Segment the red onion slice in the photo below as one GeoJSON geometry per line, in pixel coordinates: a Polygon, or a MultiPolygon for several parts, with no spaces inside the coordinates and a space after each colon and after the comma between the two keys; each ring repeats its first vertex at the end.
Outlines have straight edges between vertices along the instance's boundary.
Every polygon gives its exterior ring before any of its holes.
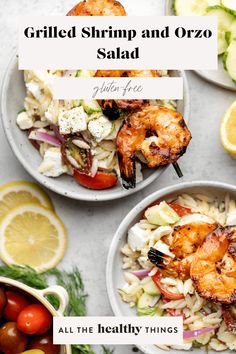
{"type": "Polygon", "coordinates": [[[36,131],[35,132],[35,139],[33,140],[38,140],[49,144],[55,146],[60,146],[61,144],[60,140],[56,138],[56,137],[44,132],[36,131]]]}
{"type": "Polygon", "coordinates": [[[61,135],[59,129],[57,125],[53,124],[52,127],[54,133],[56,138],[62,143],[66,142],[65,141],[65,138],[61,135]]]}
{"type": "Polygon", "coordinates": [[[218,328],[220,326],[211,326],[213,327],[209,327],[197,330],[184,331],[183,336],[184,339],[187,339],[196,337],[214,330],[218,328]]]}
{"type": "Polygon", "coordinates": [[[140,270],[134,271],[131,273],[140,279],[142,279],[148,276],[150,271],[150,269],[144,269],[140,270]]]}

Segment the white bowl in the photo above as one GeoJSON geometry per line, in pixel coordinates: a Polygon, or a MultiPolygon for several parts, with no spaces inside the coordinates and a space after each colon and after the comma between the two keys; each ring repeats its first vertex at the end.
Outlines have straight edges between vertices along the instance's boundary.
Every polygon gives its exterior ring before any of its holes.
{"type": "MultiPolygon", "coordinates": [[[[197,182],[190,182],[177,184],[160,190],[147,197],[131,210],[120,225],[112,241],[108,255],[106,271],[106,281],[109,300],[113,311],[116,316],[136,316],[136,310],[130,308],[128,304],[122,301],[116,289],[123,287],[125,282],[122,267],[122,257],[120,251],[127,241],[127,233],[130,227],[139,221],[142,213],[144,209],[157,200],[176,196],[183,193],[198,193],[215,196],[223,200],[226,193],[230,193],[236,199],[236,187],[228,184],[217,182],[195,181],[197,182]]],[[[147,354],[162,354],[165,352],[154,345],[146,345],[144,346],[138,346],[140,350],[147,354]]],[[[182,352],[180,351],[172,349],[170,354],[179,354],[182,352]]],[[[193,352],[199,353],[198,349],[194,349],[190,351],[193,352]]]]}
{"type": "MultiPolygon", "coordinates": [[[[63,287],[55,285],[42,290],[37,290],[22,283],[18,281],[5,277],[0,277],[0,285],[3,285],[8,288],[14,289],[23,293],[26,293],[27,295],[32,297],[38,301],[47,308],[50,313],[54,316],[62,317],[68,303],[68,296],[67,292],[63,287]],[[54,308],[48,301],[45,297],[47,295],[53,295],[57,297],[59,301],[59,307],[56,311],[54,308]]],[[[71,354],[71,345],[62,345],[61,347],[60,354],[71,354]]]]}
{"type": "MultiPolygon", "coordinates": [[[[1,103],[2,115],[2,121],[6,136],[13,151],[16,156],[28,173],[44,186],[61,195],[79,200],[94,201],[99,201],[112,200],[127,196],[136,192],[144,188],[160,176],[166,167],[160,168],[156,170],[150,170],[146,169],[144,172],[144,180],[137,184],[136,188],[132,190],[124,190],[119,184],[111,189],[100,191],[89,190],[79,185],[74,181],[73,177],[65,175],[58,178],[53,178],[45,177],[37,171],[41,161],[41,158],[38,152],[30,143],[27,138],[26,134],[19,129],[16,124],[17,113],[23,106],[25,94],[25,87],[23,77],[23,72],[18,70],[17,59],[16,54],[9,63],[3,82],[1,103]]],[[[184,100],[178,102],[178,111],[184,116],[186,121],[188,121],[189,113],[189,98],[187,81],[184,73],[180,71],[173,71],[171,75],[183,77],[184,81],[184,100]]]]}

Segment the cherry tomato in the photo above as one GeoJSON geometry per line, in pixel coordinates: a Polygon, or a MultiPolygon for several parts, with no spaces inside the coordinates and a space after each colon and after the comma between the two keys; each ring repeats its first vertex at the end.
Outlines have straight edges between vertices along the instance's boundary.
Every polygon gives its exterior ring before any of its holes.
{"type": "MultiPolygon", "coordinates": [[[[182,316],[184,320],[188,317],[184,314],[184,313],[182,309],[176,309],[170,308],[166,308],[166,312],[172,316],[182,316]]],[[[171,301],[171,300],[164,297],[163,299],[163,303],[165,304],[171,301]]]]}
{"type": "Polygon", "coordinates": [[[184,299],[184,295],[182,294],[177,294],[169,291],[164,284],[161,283],[161,274],[158,270],[152,277],[152,279],[163,295],[168,299],[173,300],[177,300],[184,299]]]}
{"type": "Polygon", "coordinates": [[[1,318],[5,307],[7,302],[7,300],[5,292],[3,288],[0,288],[0,318],[1,318]]]}
{"type": "Polygon", "coordinates": [[[185,216],[186,215],[192,214],[192,210],[190,208],[184,207],[178,204],[170,203],[167,204],[181,217],[185,216]]]}
{"type": "Polygon", "coordinates": [[[60,350],[60,346],[58,345],[54,345],[53,342],[53,336],[50,334],[43,334],[45,335],[38,336],[32,339],[29,345],[29,349],[38,349],[42,350],[45,354],[59,354],[60,350]]]}
{"type": "Polygon", "coordinates": [[[13,291],[6,291],[7,302],[3,315],[6,320],[16,322],[17,318],[19,314],[25,307],[29,305],[29,301],[21,294],[13,291]]]}
{"type": "Polygon", "coordinates": [[[116,175],[112,173],[110,173],[98,171],[94,177],[91,177],[78,171],[79,170],[74,170],[74,177],[79,184],[89,189],[98,190],[102,190],[111,188],[116,185],[118,180],[116,175]]]}
{"type": "Polygon", "coordinates": [[[20,313],[18,317],[17,322],[18,329],[24,333],[32,335],[35,334],[42,334],[47,332],[50,328],[52,324],[52,316],[50,313],[43,305],[39,304],[31,304],[24,308],[20,313]]]}
{"type": "Polygon", "coordinates": [[[22,352],[26,349],[28,340],[26,335],[18,330],[16,323],[12,322],[7,322],[9,323],[6,323],[0,327],[0,351],[5,353],[3,354],[18,354],[22,352]]]}

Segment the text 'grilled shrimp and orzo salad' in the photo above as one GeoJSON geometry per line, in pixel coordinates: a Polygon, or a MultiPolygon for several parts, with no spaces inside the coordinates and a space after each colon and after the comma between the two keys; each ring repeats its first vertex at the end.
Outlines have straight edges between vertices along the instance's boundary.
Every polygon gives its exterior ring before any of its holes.
{"type": "Polygon", "coordinates": [[[176,198],[155,203],[144,211],[139,222],[132,226],[128,231],[127,244],[122,248],[124,276],[126,281],[124,287],[118,290],[122,300],[128,303],[131,307],[135,307],[139,316],[182,316],[184,327],[184,345],[178,346],[159,346],[163,349],[172,348],[182,350],[189,350],[195,347],[204,347],[218,351],[229,350],[236,351],[236,217],[236,202],[227,195],[223,202],[208,196],[199,194],[193,195],[183,194],[176,198]]]}
{"type": "MultiPolygon", "coordinates": [[[[164,165],[173,164],[184,154],[191,139],[191,135],[182,116],[176,110],[176,102],[168,100],[103,100],[99,101],[77,100],[53,100],[51,89],[51,83],[54,77],[78,77],[85,76],[108,77],[159,77],[168,75],[168,71],[146,70],[139,71],[127,70],[100,70],[96,71],[82,70],[72,71],[66,70],[50,71],[25,71],[24,76],[26,88],[26,94],[23,111],[18,114],[17,123],[20,129],[28,131],[28,138],[38,150],[43,159],[39,167],[39,172],[48,177],[57,177],[63,174],[71,174],[79,184],[90,189],[106,189],[115,186],[120,178],[122,186],[127,189],[134,188],[143,178],[142,168],[157,168],[164,165]]],[[[114,0],[106,0],[102,2],[98,0],[87,0],[79,3],[67,14],[71,16],[125,16],[126,12],[121,4],[114,0]]]]}

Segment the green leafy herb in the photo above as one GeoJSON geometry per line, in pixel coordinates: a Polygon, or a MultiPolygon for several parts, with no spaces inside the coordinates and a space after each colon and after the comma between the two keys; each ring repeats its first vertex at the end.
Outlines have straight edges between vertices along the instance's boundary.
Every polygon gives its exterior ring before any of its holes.
{"type": "Polygon", "coordinates": [[[72,345],[72,354],[95,354],[90,345],[72,345]]]}
{"type": "Polygon", "coordinates": [[[106,347],[104,346],[102,346],[103,352],[105,354],[113,354],[114,352],[114,350],[106,347]]]}
{"type": "Polygon", "coordinates": [[[19,110],[17,114],[19,114],[23,112],[27,112],[26,111],[25,109],[21,109],[20,112],[19,110]]]}

